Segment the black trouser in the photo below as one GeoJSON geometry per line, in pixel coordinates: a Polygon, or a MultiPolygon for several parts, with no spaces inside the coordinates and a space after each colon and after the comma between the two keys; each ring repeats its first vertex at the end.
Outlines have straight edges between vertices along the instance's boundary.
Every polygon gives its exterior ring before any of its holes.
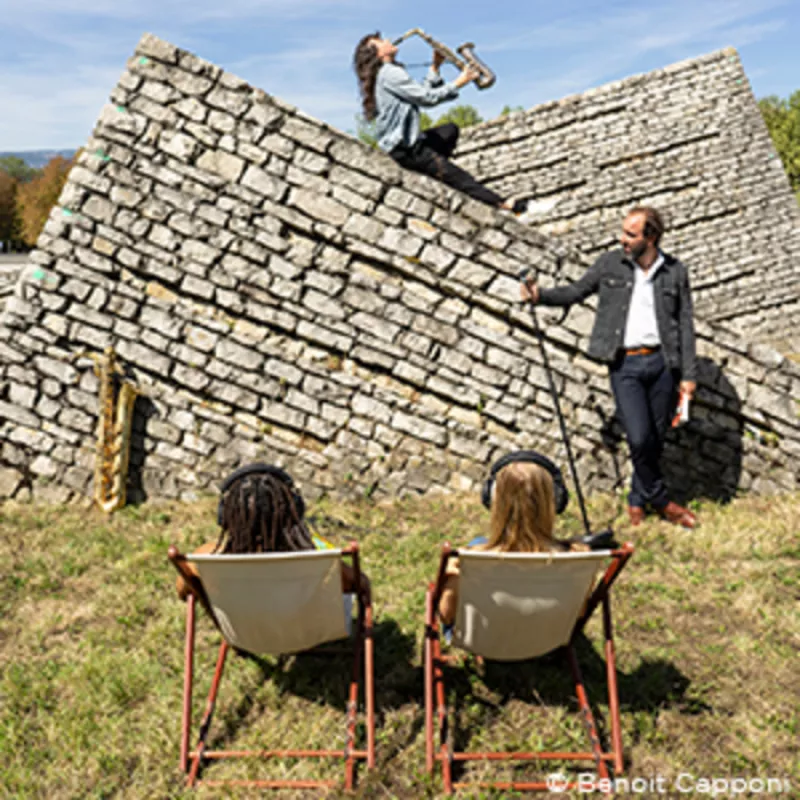
{"type": "Polygon", "coordinates": [[[397,147],[389,154],[403,167],[431,176],[480,201],[496,207],[503,203],[503,198],[478,182],[472,175],[448,161],[457,144],[459,129],[453,122],[425,130],[411,148],[397,147]]]}
{"type": "Polygon", "coordinates": [[[632,506],[644,507],[648,502],[657,509],[663,508],[669,500],[660,469],[659,460],[663,449],[664,439],[674,410],[676,381],[672,372],[666,364],[661,349],[649,355],[620,356],[610,370],[611,384],[619,413],[626,435],[633,467],[633,472],[628,502],[632,506]]]}

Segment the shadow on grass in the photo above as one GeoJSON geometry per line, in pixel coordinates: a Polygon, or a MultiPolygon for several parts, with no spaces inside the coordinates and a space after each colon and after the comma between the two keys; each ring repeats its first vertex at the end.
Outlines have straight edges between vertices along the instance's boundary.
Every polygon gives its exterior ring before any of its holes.
{"type": "MultiPolygon", "coordinates": [[[[471,731],[460,724],[458,710],[470,705],[480,707],[481,729],[486,729],[500,718],[509,702],[520,701],[553,711],[557,708],[567,709],[578,717],[578,708],[574,684],[566,651],[562,648],[538,658],[521,662],[485,661],[481,668],[469,657],[461,667],[445,666],[445,687],[447,692],[450,730],[454,749],[459,750],[469,745],[471,731]],[[476,691],[477,678],[494,697],[480,696],[476,691]]],[[[664,709],[675,708],[682,714],[693,716],[711,711],[711,707],[696,699],[686,699],[690,681],[673,663],[661,659],[651,660],[644,659],[630,674],[617,670],[617,682],[621,711],[657,713],[664,709]]],[[[602,742],[610,748],[610,723],[598,704],[608,707],[606,664],[589,639],[581,634],[575,642],[575,649],[592,711],[602,742]]],[[[520,733],[523,737],[534,733],[536,722],[531,718],[530,730],[520,733]]],[[[492,749],[508,749],[509,743],[495,742],[492,749]]],[[[585,741],[577,749],[589,750],[589,740],[584,736],[585,741]]],[[[516,749],[521,743],[515,742],[511,749],[516,749]]],[[[627,741],[628,748],[637,741],[627,741]]]]}
{"type": "MultiPolygon", "coordinates": [[[[348,640],[329,644],[296,655],[273,658],[256,656],[242,651],[231,655],[231,665],[225,669],[235,668],[236,661],[247,660],[257,665],[260,671],[260,682],[272,682],[281,695],[286,693],[341,710],[343,731],[353,668],[353,646],[348,640]]],[[[421,668],[413,665],[415,637],[403,632],[393,619],[383,619],[373,626],[375,690],[376,728],[380,728],[382,718],[387,711],[404,705],[411,700],[421,700],[422,692],[421,668]]],[[[236,708],[214,735],[214,747],[231,741],[246,724],[248,716],[253,708],[255,691],[242,697],[236,708]]],[[[359,707],[363,709],[364,687],[363,657],[359,666],[359,707]]]]}

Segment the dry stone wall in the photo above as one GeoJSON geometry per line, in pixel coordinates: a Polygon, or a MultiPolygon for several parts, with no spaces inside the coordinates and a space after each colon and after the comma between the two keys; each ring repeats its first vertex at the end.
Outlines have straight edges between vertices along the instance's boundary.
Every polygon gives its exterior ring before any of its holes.
{"type": "Polygon", "coordinates": [[[736,51],[729,49],[622,80],[466,130],[457,154],[458,162],[503,195],[516,194],[534,199],[538,229],[593,257],[614,244],[624,212],[639,202],[663,208],[670,227],[663,246],[690,266],[697,313],[706,320],[725,323],[759,341],[770,342],[786,352],[800,352],[800,209],[770,138],[736,51]]]}
{"type": "MultiPolygon", "coordinates": [[[[98,385],[87,354],[113,345],[142,394],[135,407],[130,489],[132,497],[195,497],[240,465],[260,458],[289,468],[307,495],[358,493],[377,497],[477,487],[492,460],[513,448],[537,447],[563,463],[564,453],[530,316],[516,301],[518,269],[533,266],[549,279],[581,275],[586,259],[505,215],[422,176],[400,170],[391,160],[185,51],[149,35],[142,39],[74,170],[0,320],[0,497],[67,499],[91,492],[98,385]]],[[[684,495],[729,496],[740,487],[769,493],[798,487],[800,369],[772,350],[700,324],[701,378],[693,422],[672,438],[666,458],[672,482],[684,495]]],[[[605,371],[583,355],[593,316],[589,305],[575,308],[563,324],[555,325],[553,312],[542,312],[549,351],[581,474],[588,489],[609,489],[626,476],[627,460],[619,448],[605,371]]]]}

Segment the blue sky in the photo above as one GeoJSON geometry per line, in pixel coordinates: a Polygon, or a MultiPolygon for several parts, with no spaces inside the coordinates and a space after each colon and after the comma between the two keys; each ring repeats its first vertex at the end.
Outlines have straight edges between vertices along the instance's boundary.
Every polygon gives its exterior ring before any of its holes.
{"type": "MultiPolygon", "coordinates": [[[[476,51],[498,75],[496,86],[482,92],[467,86],[457,102],[475,105],[486,119],[497,115],[505,105],[528,107],[733,44],[738,49],[756,95],[776,94],[785,97],[800,87],[800,1],[792,0],[512,0],[464,3],[376,0],[0,0],[4,33],[0,61],[0,151],[73,147],[83,144],[142,33],[149,31],[213,62],[336,127],[353,131],[359,103],[351,62],[353,47],[363,33],[379,30],[392,37],[419,26],[454,49],[464,41],[475,41],[476,51]]],[[[429,49],[416,38],[401,48],[400,58],[410,64],[429,58],[429,49]]],[[[445,77],[455,77],[454,68],[444,65],[445,77]]],[[[411,73],[421,80],[425,68],[416,68],[411,73]]]]}

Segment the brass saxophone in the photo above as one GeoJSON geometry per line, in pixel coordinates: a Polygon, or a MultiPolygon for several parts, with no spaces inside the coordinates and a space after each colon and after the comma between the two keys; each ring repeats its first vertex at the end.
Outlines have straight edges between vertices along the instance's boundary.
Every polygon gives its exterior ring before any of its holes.
{"type": "Polygon", "coordinates": [[[103,511],[110,513],[124,506],[126,501],[126,487],[130,453],[130,444],[134,406],[140,390],[129,381],[124,380],[123,373],[117,362],[117,355],[110,345],[105,350],[103,356],[91,355],[95,363],[94,370],[99,380],[99,405],[94,480],[94,501],[103,511]],[[115,393],[115,382],[119,382],[119,388],[115,393]]]}
{"type": "Polygon", "coordinates": [[[458,69],[463,70],[467,64],[479,72],[474,81],[479,90],[489,88],[495,83],[496,77],[495,73],[480,59],[474,53],[474,43],[470,42],[460,45],[457,49],[458,56],[448,47],[419,28],[413,28],[408,31],[393,41],[393,45],[398,45],[415,34],[421,38],[444,56],[445,60],[455,65],[458,69]]]}

